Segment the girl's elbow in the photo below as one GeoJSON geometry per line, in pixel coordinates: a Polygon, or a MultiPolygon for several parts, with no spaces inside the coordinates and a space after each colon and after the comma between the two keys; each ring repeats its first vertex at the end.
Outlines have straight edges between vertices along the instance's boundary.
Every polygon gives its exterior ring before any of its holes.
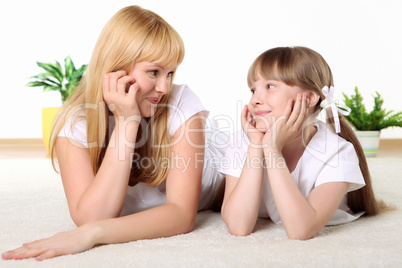
{"type": "Polygon", "coordinates": [[[247,236],[251,234],[252,232],[252,228],[250,228],[249,224],[243,221],[244,222],[241,221],[231,220],[226,217],[225,218],[222,214],[222,217],[227,227],[230,234],[236,236],[247,236]]]}
{"type": "Polygon", "coordinates": [[[228,224],[228,229],[230,234],[236,236],[247,236],[251,234],[252,232],[249,228],[245,228],[237,226],[229,226],[228,224]]]}
{"type": "Polygon", "coordinates": [[[296,230],[286,230],[287,235],[289,239],[296,240],[308,240],[312,238],[318,233],[308,228],[299,228],[296,230]]]}

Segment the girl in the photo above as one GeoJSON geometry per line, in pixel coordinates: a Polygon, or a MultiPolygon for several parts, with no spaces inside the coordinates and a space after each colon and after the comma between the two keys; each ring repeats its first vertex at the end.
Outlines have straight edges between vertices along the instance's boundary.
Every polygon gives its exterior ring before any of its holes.
{"type": "Polygon", "coordinates": [[[348,114],[343,109],[339,109],[332,98],[334,89],[332,74],[327,62],[316,52],[306,47],[280,47],[266,51],[257,58],[249,69],[248,82],[252,95],[250,102],[245,106],[241,116],[243,132],[233,135],[230,146],[226,151],[226,157],[232,160],[230,165],[222,166],[220,170],[226,177],[225,193],[222,208],[222,216],[231,234],[238,235],[247,235],[251,233],[256,223],[257,217],[269,218],[275,223],[282,223],[290,239],[310,239],[325,226],[353,221],[363,214],[376,215],[381,209],[383,205],[374,198],[368,167],[361,146],[352,130],[340,113],[348,114]],[[322,109],[326,110],[328,120],[327,124],[314,119],[322,109]],[[243,156],[243,163],[239,166],[238,159],[243,156]]]}
{"type": "MultiPolygon", "coordinates": [[[[35,257],[38,261],[61,255],[81,252],[96,245],[170,236],[190,232],[193,227],[197,211],[212,208],[215,204],[213,198],[222,178],[213,166],[203,165],[204,158],[221,157],[224,153],[210,145],[204,131],[207,112],[196,95],[185,85],[172,85],[173,77],[184,56],[184,47],[182,39],[174,29],[157,14],[136,6],[129,6],[116,13],[105,26],[99,37],[85,75],[75,92],[65,104],[55,124],[52,146],[52,157],[56,154],[71,217],[79,228],[72,231],[57,234],[49,238],[30,243],[2,255],[3,259],[17,259],[35,257]]],[[[214,137],[220,139],[215,132],[214,137]]]]}

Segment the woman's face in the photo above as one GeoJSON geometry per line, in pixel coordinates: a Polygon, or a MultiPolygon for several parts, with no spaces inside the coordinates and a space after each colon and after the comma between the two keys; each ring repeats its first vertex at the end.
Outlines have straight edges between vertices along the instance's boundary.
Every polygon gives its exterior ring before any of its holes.
{"type": "Polygon", "coordinates": [[[170,86],[172,82],[172,76],[175,71],[176,66],[164,66],[151,62],[145,61],[136,63],[133,68],[128,74],[134,78],[139,87],[136,96],[136,100],[142,117],[149,117],[153,116],[156,110],[157,106],[161,99],[163,95],[167,94],[169,90],[170,86]]]}

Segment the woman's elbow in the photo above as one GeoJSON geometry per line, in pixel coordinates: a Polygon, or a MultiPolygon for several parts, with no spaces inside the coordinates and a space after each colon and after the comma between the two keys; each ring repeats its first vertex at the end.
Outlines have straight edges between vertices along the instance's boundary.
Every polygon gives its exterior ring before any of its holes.
{"type": "Polygon", "coordinates": [[[87,212],[80,211],[72,212],[70,210],[70,215],[77,227],[79,227],[85,224],[98,221],[112,218],[116,218],[120,216],[120,214],[113,215],[99,214],[87,212]]]}
{"type": "Polygon", "coordinates": [[[177,230],[176,234],[178,235],[180,234],[184,234],[188,233],[192,231],[194,227],[197,214],[197,212],[191,212],[184,210],[181,217],[176,218],[180,220],[177,225],[177,230]]]}

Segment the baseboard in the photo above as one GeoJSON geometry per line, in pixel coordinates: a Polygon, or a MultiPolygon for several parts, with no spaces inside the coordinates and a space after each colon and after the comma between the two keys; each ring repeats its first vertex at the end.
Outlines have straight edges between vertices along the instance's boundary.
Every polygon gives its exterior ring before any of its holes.
{"type": "MultiPolygon", "coordinates": [[[[43,145],[43,140],[39,138],[23,138],[19,139],[0,139],[0,146],[5,145],[16,145],[21,146],[28,145],[32,146],[33,145],[43,145]]],[[[402,139],[380,139],[380,147],[384,147],[389,148],[398,149],[398,148],[402,149],[402,139]]]]}
{"type": "Polygon", "coordinates": [[[25,138],[21,139],[0,139],[0,146],[43,146],[43,140],[39,138],[25,138]]]}
{"type": "Polygon", "coordinates": [[[401,150],[402,150],[402,139],[380,139],[380,141],[379,148],[382,149],[401,150]]]}

